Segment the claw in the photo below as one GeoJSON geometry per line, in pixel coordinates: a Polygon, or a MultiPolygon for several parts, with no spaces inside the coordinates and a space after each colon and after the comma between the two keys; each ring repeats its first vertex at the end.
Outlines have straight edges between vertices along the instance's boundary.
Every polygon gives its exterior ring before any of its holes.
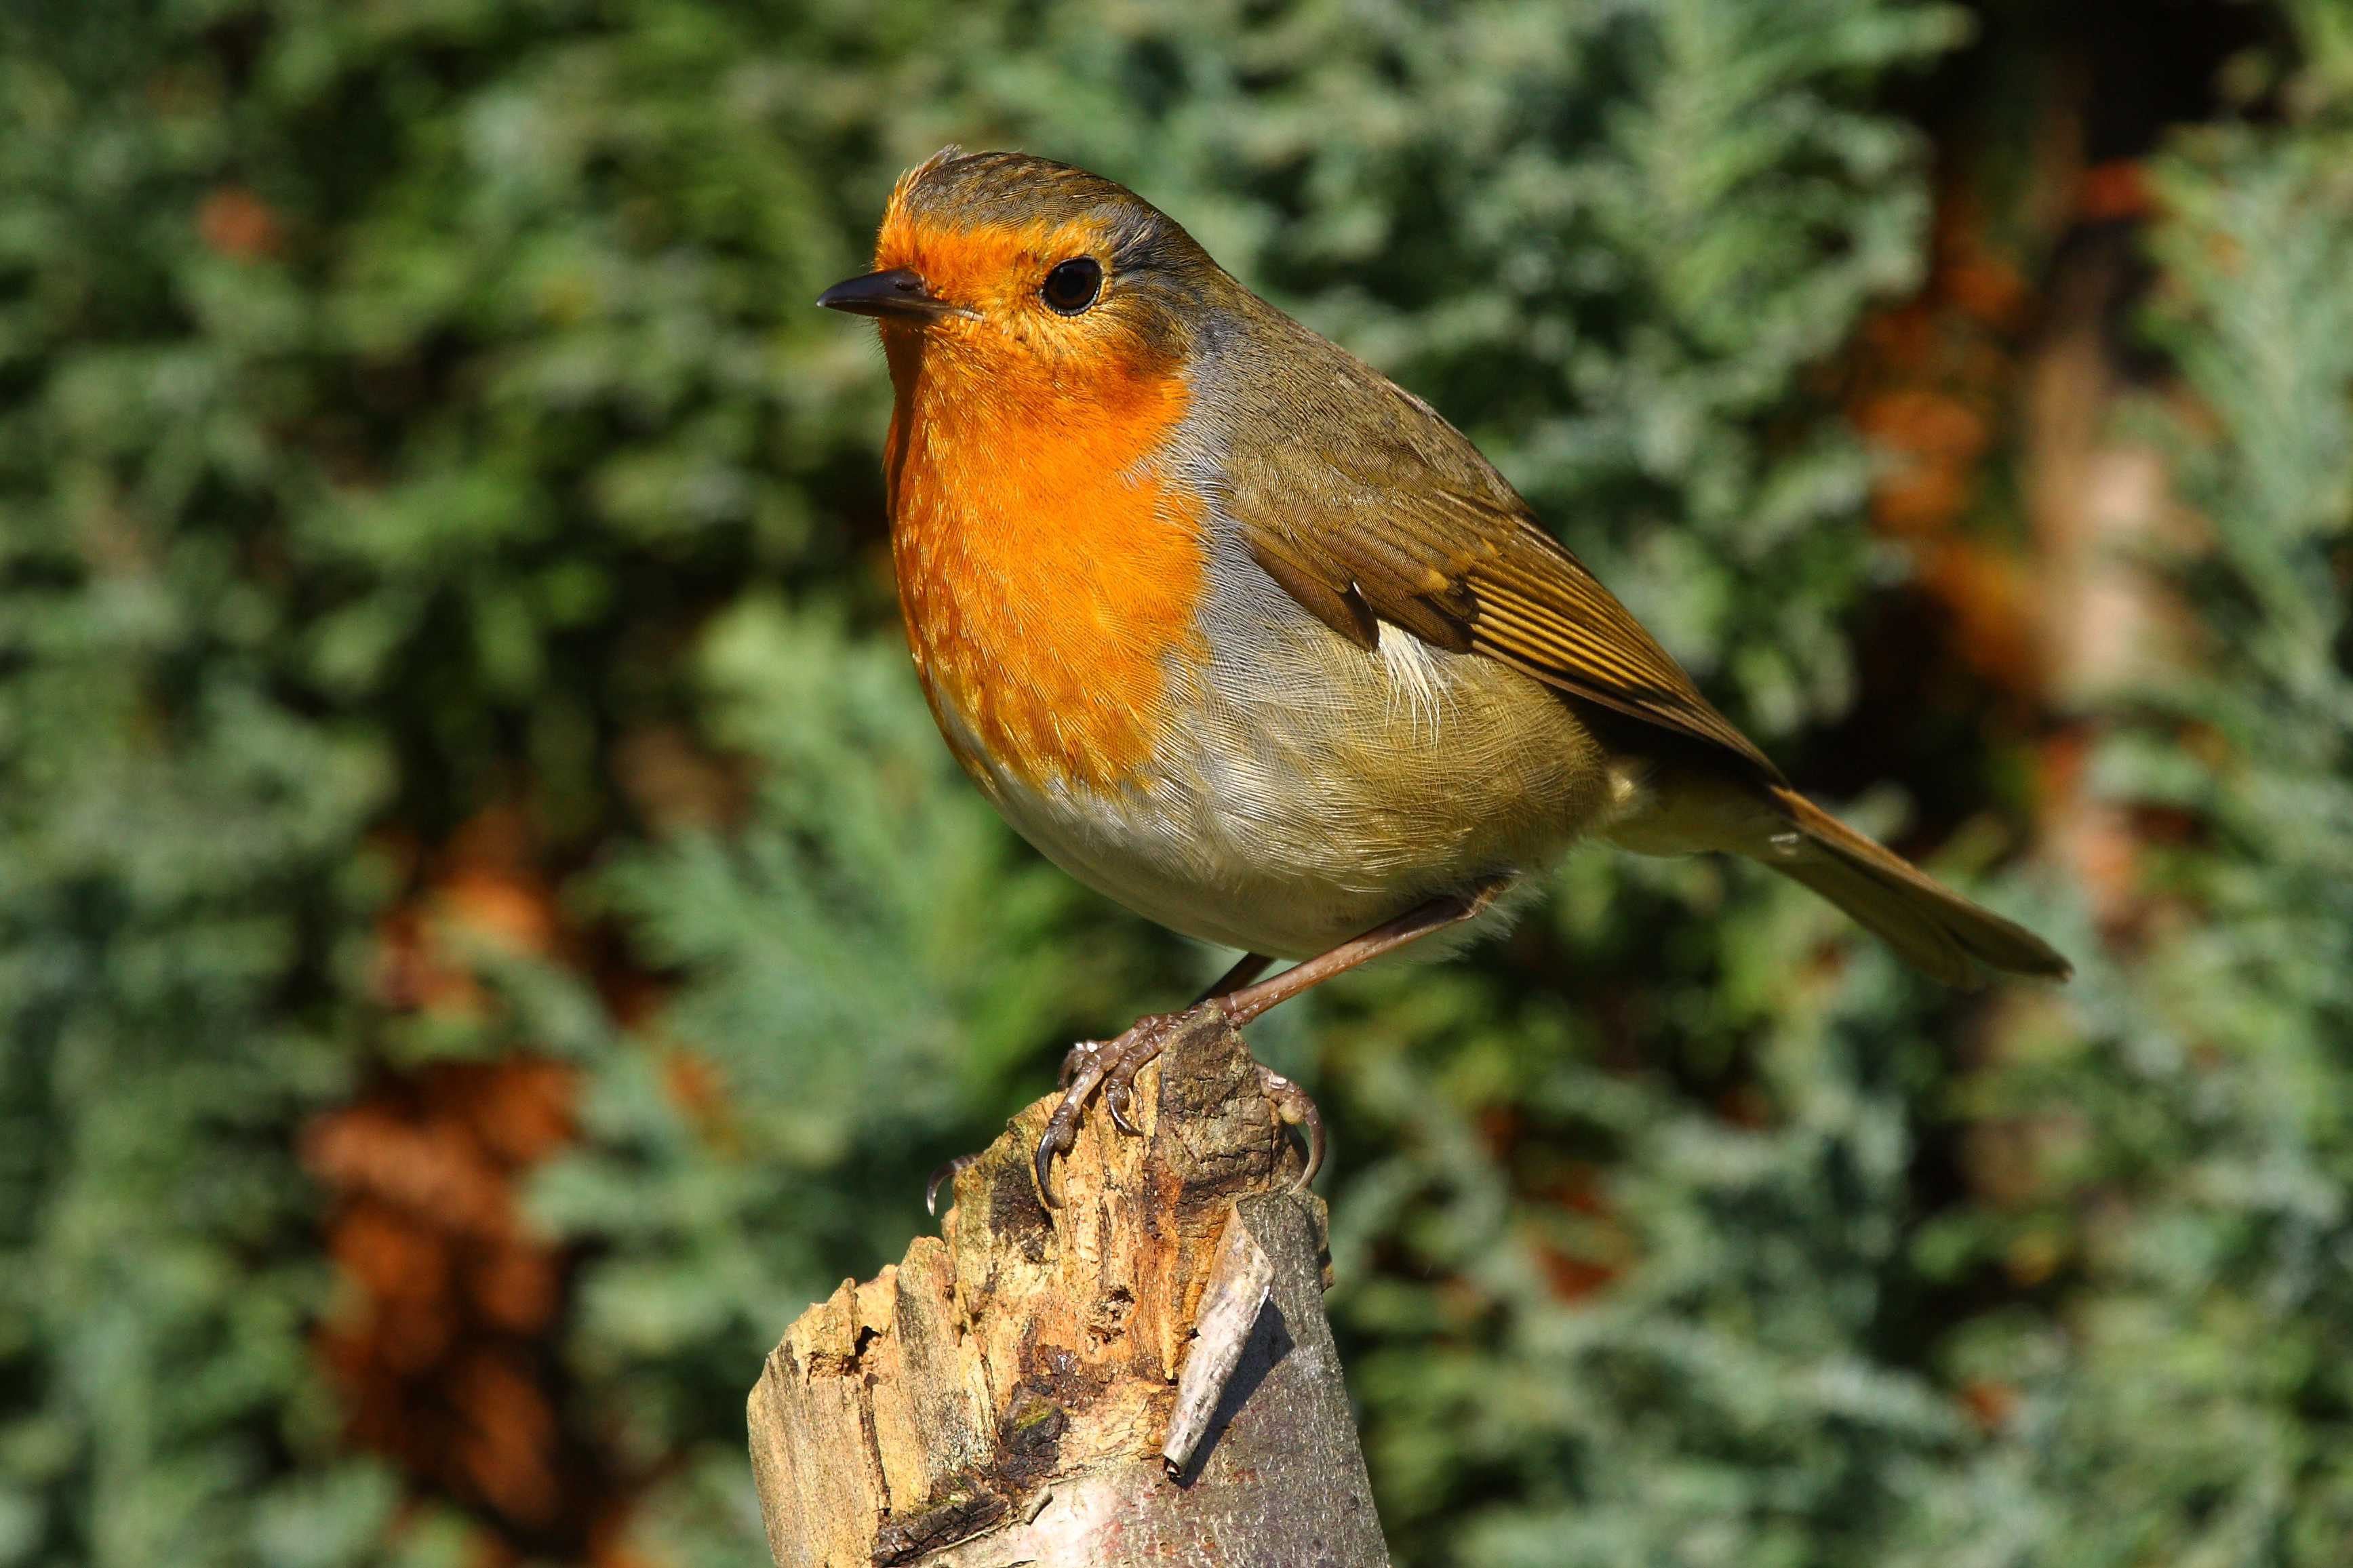
{"type": "Polygon", "coordinates": [[[978,1152],[954,1157],[935,1168],[927,1180],[924,1199],[927,1214],[937,1217],[936,1196],[943,1184],[952,1182],[956,1175],[982,1157],[978,1152]]]}
{"type": "Polygon", "coordinates": [[[1053,1156],[1074,1146],[1078,1123],[1087,1100],[1104,1079],[1106,1070],[1100,1050],[1090,1051],[1086,1064],[1081,1068],[1052,1114],[1036,1149],[1033,1163],[1041,1198],[1049,1208],[1060,1206],[1051,1186],[1050,1168],[1053,1156]]]}
{"type": "Polygon", "coordinates": [[[1110,1060],[1103,1093],[1105,1104],[1115,1124],[1131,1136],[1142,1136],[1141,1131],[1127,1117],[1133,1082],[1143,1067],[1160,1054],[1166,1035],[1177,1019],[1176,1015],[1148,1015],[1136,1020],[1107,1051],[1110,1060]]]}
{"type": "Polygon", "coordinates": [[[1060,1204],[1051,1186],[1050,1174],[1051,1159],[1055,1152],[1054,1138],[1050,1127],[1048,1134],[1040,1139],[1033,1156],[1033,1165],[1038,1186],[1042,1202],[1049,1209],[1060,1207],[1060,1204]]]}
{"type": "Polygon", "coordinates": [[[1326,1135],[1320,1113],[1311,1098],[1293,1082],[1261,1064],[1255,1064],[1262,1089],[1279,1119],[1287,1125],[1303,1127],[1308,1140],[1308,1152],[1305,1164],[1292,1191],[1305,1190],[1320,1169],[1326,1152],[1326,1135]]]}

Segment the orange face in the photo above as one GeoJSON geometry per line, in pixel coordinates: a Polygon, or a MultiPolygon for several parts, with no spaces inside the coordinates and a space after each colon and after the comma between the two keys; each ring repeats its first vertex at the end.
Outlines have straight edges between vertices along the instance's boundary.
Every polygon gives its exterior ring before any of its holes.
{"type": "Polygon", "coordinates": [[[1192,619],[1207,567],[1200,502],[1162,469],[1161,448],[1190,402],[1179,364],[1116,267],[1111,236],[1088,219],[958,225],[910,212],[903,183],[881,232],[877,269],[906,268],[944,308],[923,321],[883,319],[883,338],[897,394],[887,458],[895,568],[913,658],[943,730],[966,767],[987,784],[987,761],[1030,785],[1146,786],[1155,738],[1166,726],[1169,679],[1201,653],[1192,619]]]}
{"type": "Polygon", "coordinates": [[[876,269],[906,268],[923,279],[929,293],[954,309],[929,324],[928,335],[946,353],[989,360],[999,370],[1020,364],[1037,371],[1082,376],[1145,369],[1139,361],[1151,359],[1144,315],[1116,265],[1114,237],[1099,222],[1082,217],[948,226],[934,214],[918,217],[903,201],[894,200],[877,237],[876,269]]]}

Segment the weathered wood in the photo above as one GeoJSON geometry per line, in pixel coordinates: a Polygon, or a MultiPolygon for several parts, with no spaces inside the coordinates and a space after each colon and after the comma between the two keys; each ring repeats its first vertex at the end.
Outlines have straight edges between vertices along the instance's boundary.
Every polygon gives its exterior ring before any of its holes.
{"type": "Polygon", "coordinates": [[[1324,1214],[1319,1198],[1289,1192],[1301,1155],[1265,1100],[1240,1038],[1212,1008],[1190,1016],[1135,1086],[1134,1138],[1095,1112],[1055,1173],[1064,1207],[1041,1203],[1029,1160],[1054,1101],[1031,1105],[958,1181],[942,1238],[918,1237],[900,1264],[807,1310],[772,1353],[748,1406],[752,1456],[772,1552],[778,1567],[1106,1568],[1145,1562],[1241,1568],[1371,1568],[1388,1563],[1322,1300],[1324,1214]],[[1229,1307],[1220,1317],[1247,1330],[1242,1351],[1184,1470],[1171,1478],[1160,1458],[1199,1306],[1223,1247],[1228,1296],[1260,1288],[1233,1270],[1261,1254],[1267,1291],[1257,1313],[1229,1307]]]}

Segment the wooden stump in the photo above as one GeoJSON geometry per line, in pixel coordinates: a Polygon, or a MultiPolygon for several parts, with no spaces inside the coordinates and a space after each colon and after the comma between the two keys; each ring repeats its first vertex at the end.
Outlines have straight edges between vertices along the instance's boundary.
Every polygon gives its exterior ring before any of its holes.
{"type": "Polygon", "coordinates": [[[1323,1305],[1324,1210],[1314,1194],[1290,1193],[1302,1156],[1262,1096],[1241,1038],[1209,1007],[1183,1021],[1160,1060],[1138,1077],[1132,1115],[1143,1136],[1120,1134],[1098,1106],[1055,1173],[1062,1208],[1041,1203],[1029,1160],[1054,1100],[1031,1105],[958,1181],[943,1237],[917,1237],[902,1262],[807,1310],[772,1353],[749,1402],[750,1448],[773,1555],[779,1568],[862,1568],[887,1564],[1073,1568],[1150,1563],[1283,1568],[1374,1568],[1387,1560],[1323,1305]],[[1172,1477],[1161,1453],[1181,1381],[1208,1418],[1188,1459],[1172,1477]]]}

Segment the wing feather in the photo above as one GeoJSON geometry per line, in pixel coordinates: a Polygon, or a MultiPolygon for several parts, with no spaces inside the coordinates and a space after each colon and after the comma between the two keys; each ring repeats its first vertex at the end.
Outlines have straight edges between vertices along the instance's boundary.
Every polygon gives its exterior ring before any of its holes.
{"type": "Polygon", "coordinates": [[[1224,510],[1241,529],[1254,559],[1303,607],[1362,648],[1376,645],[1378,620],[1394,623],[1438,647],[1489,655],[1569,694],[1730,752],[1769,781],[1782,782],[1778,770],[1703,696],[1685,672],[1576,556],[1538,526],[1525,504],[1466,439],[1430,408],[1335,346],[1281,317],[1285,357],[1303,374],[1239,376],[1237,432],[1226,463],[1224,510]]]}

